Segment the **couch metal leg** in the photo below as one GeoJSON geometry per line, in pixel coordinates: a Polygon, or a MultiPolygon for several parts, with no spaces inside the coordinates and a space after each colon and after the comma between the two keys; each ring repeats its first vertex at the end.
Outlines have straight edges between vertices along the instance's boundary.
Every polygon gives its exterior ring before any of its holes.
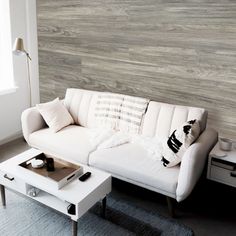
{"type": "Polygon", "coordinates": [[[172,199],[172,198],[167,196],[166,198],[167,200],[168,210],[171,217],[174,218],[175,217],[174,204],[174,199],[172,199]]]}

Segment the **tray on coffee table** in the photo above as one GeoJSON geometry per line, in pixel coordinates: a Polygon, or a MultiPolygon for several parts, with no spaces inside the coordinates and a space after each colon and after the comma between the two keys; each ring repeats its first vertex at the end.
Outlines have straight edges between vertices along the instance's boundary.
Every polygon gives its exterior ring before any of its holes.
{"type": "Polygon", "coordinates": [[[55,182],[55,186],[59,189],[83,173],[83,169],[82,166],[57,158],[42,153],[21,163],[18,165],[20,166],[27,170],[31,171],[35,173],[50,179],[54,181],[55,182]],[[53,158],[54,162],[54,171],[47,171],[47,168],[45,164],[42,168],[33,168],[30,162],[34,159],[39,159],[45,162],[47,157],[53,158]]]}

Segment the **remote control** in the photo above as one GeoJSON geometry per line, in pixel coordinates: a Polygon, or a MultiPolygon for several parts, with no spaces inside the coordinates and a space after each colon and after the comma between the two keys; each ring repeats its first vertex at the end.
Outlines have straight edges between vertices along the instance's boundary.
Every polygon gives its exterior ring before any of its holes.
{"type": "Polygon", "coordinates": [[[86,173],[79,177],[80,182],[81,181],[84,181],[90,177],[91,176],[91,172],[86,172],[86,173]]]}

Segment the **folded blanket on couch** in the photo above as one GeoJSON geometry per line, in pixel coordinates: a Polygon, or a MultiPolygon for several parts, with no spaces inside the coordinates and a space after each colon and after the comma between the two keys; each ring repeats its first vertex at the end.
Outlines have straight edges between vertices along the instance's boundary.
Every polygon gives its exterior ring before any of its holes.
{"type": "Polygon", "coordinates": [[[90,136],[90,141],[94,148],[93,151],[100,149],[105,149],[112,148],[129,143],[134,143],[139,145],[143,147],[147,152],[149,157],[156,160],[161,161],[162,157],[163,147],[163,140],[160,139],[156,137],[146,137],[141,135],[131,134],[120,131],[117,132],[113,130],[108,129],[104,129],[98,128],[100,129],[91,129],[90,136]]]}
{"type": "Polygon", "coordinates": [[[137,134],[140,132],[140,128],[142,123],[143,116],[146,112],[149,101],[149,99],[142,98],[119,94],[103,93],[98,96],[97,105],[95,109],[95,113],[96,121],[99,125],[97,126],[113,129],[117,131],[123,131],[137,134]]]}

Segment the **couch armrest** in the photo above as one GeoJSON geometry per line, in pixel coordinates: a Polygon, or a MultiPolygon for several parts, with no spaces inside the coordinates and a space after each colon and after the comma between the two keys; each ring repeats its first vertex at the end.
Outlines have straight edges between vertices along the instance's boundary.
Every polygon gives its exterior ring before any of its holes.
{"type": "Polygon", "coordinates": [[[22,129],[23,135],[24,137],[27,142],[28,144],[29,142],[29,135],[34,132],[43,128],[46,127],[46,124],[43,118],[36,108],[37,107],[35,107],[27,109],[22,113],[21,118],[22,129]]]}
{"type": "Polygon", "coordinates": [[[176,193],[176,200],[179,202],[183,200],[190,194],[201,175],[208,157],[208,155],[211,150],[216,143],[217,142],[218,134],[215,130],[211,129],[206,129],[200,136],[196,141],[195,143],[190,146],[187,150],[184,155],[181,163],[179,176],[178,179],[178,183],[176,193]]]}

